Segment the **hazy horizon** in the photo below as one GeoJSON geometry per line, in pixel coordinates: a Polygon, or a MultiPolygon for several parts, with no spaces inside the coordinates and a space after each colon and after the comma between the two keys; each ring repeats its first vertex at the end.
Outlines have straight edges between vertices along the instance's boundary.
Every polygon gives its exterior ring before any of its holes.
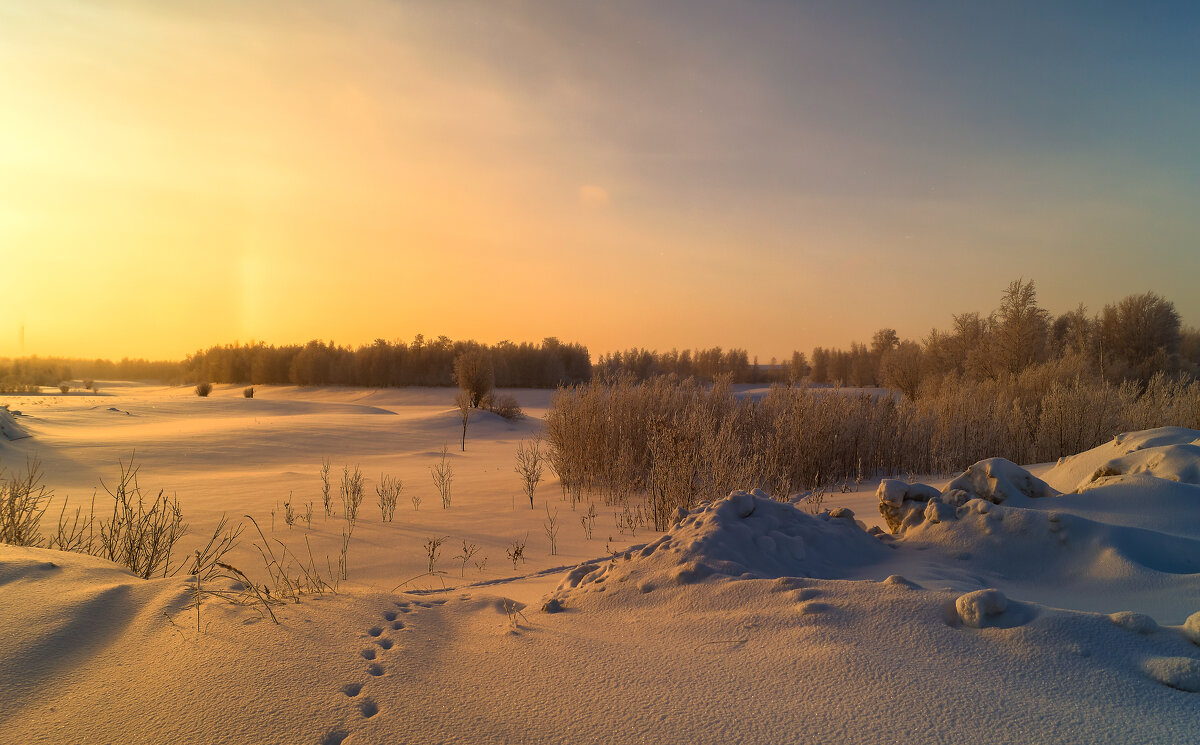
{"type": "Polygon", "coordinates": [[[1041,304],[1057,315],[1083,302],[1093,313],[1125,296],[1152,290],[1174,302],[1186,325],[1200,320],[1200,298],[1190,287],[1199,270],[1200,96],[1189,78],[1200,65],[1195,6],[1118,7],[1076,3],[968,7],[945,1],[908,9],[891,3],[583,3],[255,2],[48,1],[0,9],[0,134],[0,250],[6,283],[0,294],[0,355],[175,359],[209,346],[257,338],[276,345],[323,339],[351,345],[424,333],[485,342],[560,339],[587,345],[593,356],[623,348],[743,347],[763,362],[817,346],[844,347],[886,326],[911,339],[949,325],[951,313],[993,310],[1008,281],[1035,279],[1041,304]]]}

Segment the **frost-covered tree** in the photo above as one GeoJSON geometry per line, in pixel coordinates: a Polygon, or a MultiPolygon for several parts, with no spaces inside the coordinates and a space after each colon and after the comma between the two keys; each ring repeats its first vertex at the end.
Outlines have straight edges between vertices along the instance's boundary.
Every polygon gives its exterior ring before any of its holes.
{"type": "Polygon", "coordinates": [[[1143,380],[1148,379],[1155,371],[1176,366],[1181,341],[1180,318],[1173,303],[1152,292],[1139,295],[1130,295],[1113,305],[1105,305],[1100,318],[1100,334],[1105,370],[1122,372],[1122,366],[1143,380]]]}
{"type": "Polygon", "coordinates": [[[895,329],[889,328],[880,328],[873,336],[871,344],[871,352],[877,356],[894,349],[900,345],[900,340],[895,329]]]}
{"type": "Polygon", "coordinates": [[[1018,279],[1010,283],[1002,298],[1000,306],[995,315],[995,326],[992,334],[994,359],[1001,371],[1016,374],[1033,364],[1045,360],[1048,352],[1047,345],[1050,327],[1050,313],[1038,306],[1035,286],[1033,280],[1025,281],[1018,279]]]}
{"type": "Polygon", "coordinates": [[[479,408],[485,397],[493,391],[495,382],[494,371],[490,356],[484,349],[471,349],[460,354],[454,359],[453,368],[454,380],[462,390],[469,398],[471,408],[479,408]]]}
{"type": "Polygon", "coordinates": [[[920,345],[914,341],[906,340],[898,344],[895,348],[885,351],[882,355],[880,365],[880,374],[881,382],[884,386],[899,390],[908,400],[916,400],[922,377],[923,358],[924,354],[920,345]]]}

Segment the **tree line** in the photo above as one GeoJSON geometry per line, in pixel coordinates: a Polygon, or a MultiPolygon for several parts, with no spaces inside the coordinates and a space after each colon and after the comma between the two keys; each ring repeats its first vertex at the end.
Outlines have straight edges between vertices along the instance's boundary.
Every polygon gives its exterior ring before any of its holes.
{"type": "Polygon", "coordinates": [[[56,386],[64,381],[105,379],[110,380],[157,380],[177,383],[181,378],[181,367],[178,361],[153,360],[124,358],[119,361],[100,359],[93,360],[56,357],[44,357],[32,356],[23,358],[0,358],[0,393],[37,393],[41,386],[56,386]]]}
{"type": "Polygon", "coordinates": [[[849,350],[817,348],[812,351],[809,381],[857,386],[886,386],[915,399],[947,382],[1004,380],[1043,365],[1055,366],[1062,378],[1078,377],[1115,383],[1128,380],[1146,383],[1159,372],[1173,377],[1196,377],[1200,370],[1200,330],[1184,328],[1173,303],[1153,292],[1128,296],[1091,315],[1083,304],[1056,317],[1039,305],[1034,281],[1014,280],[1004,291],[998,308],[986,316],[974,311],[953,315],[950,329],[932,329],[923,340],[900,339],[893,328],[877,330],[869,344],[853,343],[849,350]]]}
{"type": "Polygon", "coordinates": [[[454,363],[463,354],[482,352],[490,362],[496,387],[548,388],[585,382],[591,379],[590,355],[586,347],[549,337],[538,344],[503,341],[492,346],[472,341],[454,341],[443,335],[429,341],[419,334],[411,342],[376,340],[371,344],[353,348],[315,339],[303,345],[274,346],[258,343],[215,346],[188,356],[181,365],[184,379],[226,383],[289,384],[305,386],[338,385],[370,387],[425,386],[455,386],[454,363]]]}

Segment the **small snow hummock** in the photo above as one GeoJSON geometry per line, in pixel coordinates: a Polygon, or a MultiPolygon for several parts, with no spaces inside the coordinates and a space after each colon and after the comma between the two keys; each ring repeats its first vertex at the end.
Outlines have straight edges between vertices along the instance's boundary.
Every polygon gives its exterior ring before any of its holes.
{"type": "Polygon", "coordinates": [[[960,619],[964,625],[973,628],[986,628],[989,624],[989,619],[1004,613],[1008,607],[1008,600],[1004,594],[995,589],[984,589],[965,594],[957,598],[955,605],[960,619]]]}

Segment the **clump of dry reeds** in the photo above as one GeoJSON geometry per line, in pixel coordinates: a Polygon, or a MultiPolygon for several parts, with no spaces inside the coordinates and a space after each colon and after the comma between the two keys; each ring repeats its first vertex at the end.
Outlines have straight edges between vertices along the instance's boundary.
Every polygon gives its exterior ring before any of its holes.
{"type": "Polygon", "coordinates": [[[954,473],[981,459],[998,456],[1022,463],[1051,461],[1096,446],[1120,432],[1169,425],[1200,427],[1200,382],[1172,380],[1160,373],[1143,386],[1129,381],[1120,385],[1068,375],[1048,364],[1005,379],[979,382],[947,377],[913,401],[888,392],[868,393],[778,385],[759,398],[737,396],[725,378],[710,386],[666,376],[639,383],[630,377],[558,390],[547,418],[548,460],[560,480],[564,496],[575,503],[577,494],[600,497],[607,504],[625,504],[631,496],[646,497],[655,529],[666,530],[679,508],[689,509],[701,501],[720,498],[734,489],[761,488],[781,501],[804,491],[829,491],[832,487],[883,475],[954,473]]]}

